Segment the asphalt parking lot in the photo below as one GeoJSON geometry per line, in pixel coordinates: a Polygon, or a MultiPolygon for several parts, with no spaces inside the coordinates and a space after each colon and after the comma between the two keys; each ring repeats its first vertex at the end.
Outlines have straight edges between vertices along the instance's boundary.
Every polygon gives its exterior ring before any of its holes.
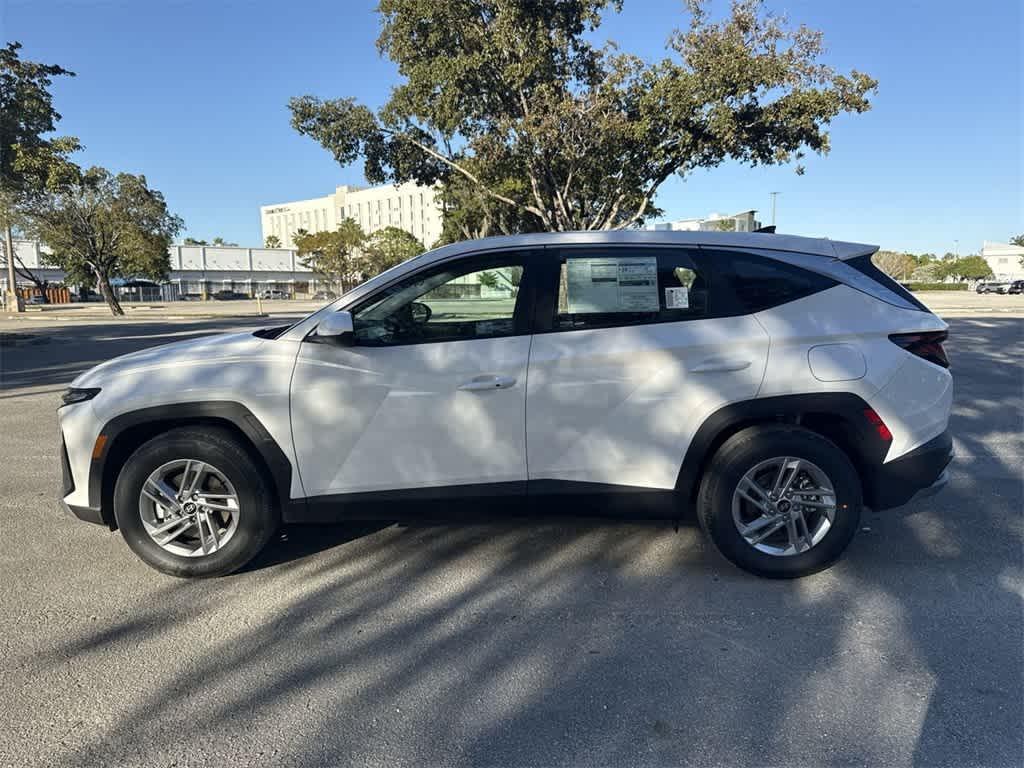
{"type": "Polygon", "coordinates": [[[5,629],[0,635],[0,766],[204,765],[363,766],[748,765],[1020,766],[1024,758],[1024,316],[974,315],[949,319],[957,391],[952,421],[957,453],[949,489],[897,511],[864,514],[863,528],[845,558],[831,570],[796,582],[772,582],[748,576],[718,557],[692,524],[626,524],[581,518],[449,524],[418,521],[287,530],[254,567],[225,579],[189,583],[160,575],[139,562],[116,535],[70,518],[57,508],[56,408],[58,393],[77,372],[114,355],[195,335],[264,324],[267,320],[218,319],[4,325],[0,358],[0,609],[5,629]]]}

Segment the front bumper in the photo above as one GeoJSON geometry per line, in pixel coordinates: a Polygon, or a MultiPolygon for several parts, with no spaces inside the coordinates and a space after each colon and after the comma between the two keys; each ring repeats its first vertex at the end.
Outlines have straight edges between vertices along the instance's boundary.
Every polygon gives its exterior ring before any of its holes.
{"type": "Polygon", "coordinates": [[[949,476],[946,469],[953,457],[952,440],[948,430],[899,458],[875,468],[865,480],[865,502],[876,511],[900,506],[914,499],[930,496],[940,491],[948,484],[949,476]]]}

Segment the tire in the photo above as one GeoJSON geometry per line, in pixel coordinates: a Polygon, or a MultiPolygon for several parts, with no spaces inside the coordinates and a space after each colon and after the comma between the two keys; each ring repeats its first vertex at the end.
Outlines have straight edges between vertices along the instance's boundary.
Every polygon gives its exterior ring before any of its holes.
{"type": "MultiPolygon", "coordinates": [[[[814,573],[831,565],[846,549],[858,529],[863,501],[860,478],[847,455],[827,438],[796,426],[772,425],[746,428],[727,439],[715,454],[702,480],[698,498],[697,517],[702,528],[726,558],[746,571],[769,578],[795,578],[814,573]],[[797,548],[792,548],[788,524],[756,547],[777,549],[774,555],[757,548],[741,535],[735,515],[745,524],[753,523],[764,526],[752,538],[774,526],[764,524],[770,516],[736,494],[743,477],[763,466],[762,473],[774,472],[773,460],[780,457],[778,467],[804,467],[794,472],[797,498],[810,505],[829,506],[834,499],[833,519],[825,526],[826,511],[804,506],[800,516],[808,521],[803,529],[798,526],[793,530],[805,532],[817,522],[819,538],[797,536],[797,548]],[[823,487],[829,481],[835,494],[816,496],[806,489],[823,487]],[[800,465],[784,462],[786,458],[802,460],[800,465]],[[824,482],[813,482],[812,466],[815,476],[824,477],[824,482]],[[786,546],[794,550],[786,555],[779,552],[786,546]],[[801,550],[809,539],[812,546],[801,550]]],[[[778,508],[792,509],[794,503],[780,499],[773,508],[774,521],[788,518],[778,508]]],[[[767,482],[761,481],[767,489],[774,484],[769,476],[767,482]]],[[[750,498],[757,497],[757,491],[751,489],[750,498]]],[[[761,500],[768,504],[767,491],[761,500]]]]}
{"type": "MultiPolygon", "coordinates": [[[[114,490],[114,513],[119,528],[128,546],[147,564],[168,575],[186,578],[202,578],[226,575],[242,567],[262,550],[279,526],[279,517],[270,488],[256,463],[242,444],[227,430],[214,427],[186,427],[174,429],[150,439],[131,455],[120,471],[114,490]],[[153,526],[163,522],[157,519],[143,520],[159,513],[153,495],[143,496],[143,488],[152,489],[146,479],[184,461],[195,462],[184,466],[184,475],[193,477],[200,476],[200,486],[211,492],[218,490],[234,499],[216,502],[232,506],[230,512],[216,512],[200,505],[200,515],[205,508],[210,516],[219,515],[218,523],[188,527],[183,520],[180,528],[185,532],[171,546],[178,550],[191,549],[200,532],[206,532],[207,538],[200,546],[202,553],[191,556],[163,548],[147,530],[147,524],[153,526]],[[208,467],[205,478],[193,469],[201,463],[208,467]],[[206,547],[210,540],[218,542],[218,548],[206,547]],[[233,525],[219,521],[231,519],[236,516],[233,525]]],[[[172,491],[178,487],[173,479],[167,481],[172,491]]],[[[187,506],[183,501],[179,509],[184,510],[187,506]]]]}

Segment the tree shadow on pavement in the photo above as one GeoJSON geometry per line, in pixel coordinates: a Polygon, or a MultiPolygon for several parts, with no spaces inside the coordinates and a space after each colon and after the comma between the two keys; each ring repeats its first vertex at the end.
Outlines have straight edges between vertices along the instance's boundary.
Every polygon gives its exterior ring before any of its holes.
{"type": "Polygon", "coordinates": [[[1024,754],[1021,731],[1024,558],[1020,434],[998,437],[1020,425],[1021,368],[1005,365],[1003,349],[992,349],[986,327],[959,320],[950,345],[954,364],[961,366],[954,419],[958,437],[968,450],[953,466],[953,483],[944,493],[894,512],[868,513],[848,555],[829,571],[791,582],[750,577],[724,562],[690,525],[675,532],[670,524],[538,519],[452,525],[416,521],[289,529],[259,564],[224,579],[188,582],[164,578],[137,562],[123,546],[95,562],[87,584],[107,591],[102,615],[79,621],[70,595],[66,630],[13,654],[10,662],[23,700],[9,727],[32,763],[77,765],[184,764],[548,766],[559,765],[1019,765],[1024,754]],[[70,680],[55,691],[41,680],[70,680]],[[19,712],[34,712],[34,723],[18,721],[19,712]]]}

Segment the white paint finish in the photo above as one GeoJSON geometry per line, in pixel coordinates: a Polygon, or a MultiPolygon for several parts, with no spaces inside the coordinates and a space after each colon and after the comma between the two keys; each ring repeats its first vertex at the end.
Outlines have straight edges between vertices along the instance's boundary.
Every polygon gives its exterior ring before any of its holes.
{"type": "Polygon", "coordinates": [[[883,388],[867,400],[893,433],[893,441],[884,461],[889,462],[922,445],[946,430],[953,397],[953,380],[949,371],[904,351],[904,362],[883,388]]]}
{"type": "Polygon", "coordinates": [[[58,421],[66,446],[68,461],[75,487],[72,493],[63,498],[69,505],[89,507],[88,490],[88,482],[92,450],[103,423],[96,417],[90,401],[62,407],[58,411],[58,421]]]}
{"type": "Polygon", "coordinates": [[[949,326],[932,313],[897,308],[843,284],[828,290],[755,315],[771,336],[771,347],[761,397],[824,391],[852,392],[872,404],[875,395],[893,379],[910,359],[937,374],[919,376],[916,385],[919,391],[904,391],[902,395],[940,410],[931,417],[916,412],[916,405],[909,403],[879,413],[895,437],[886,460],[895,458],[938,434],[933,425],[948,418],[951,381],[949,372],[913,356],[892,342],[887,336],[896,333],[944,330],[949,326]],[[816,378],[808,362],[810,349],[823,343],[838,343],[857,349],[866,361],[867,369],[862,377],[848,381],[823,381],[816,378]]]}
{"type": "Polygon", "coordinates": [[[390,347],[339,347],[323,344],[302,344],[295,368],[291,401],[293,432],[303,484],[309,496],[326,494],[491,482],[526,480],[525,423],[526,376],[531,337],[521,336],[390,347]],[[514,383],[481,390],[459,389],[481,376],[514,383]]]}
{"type": "Polygon", "coordinates": [[[855,346],[851,344],[825,344],[811,347],[808,352],[808,364],[814,377],[820,381],[826,382],[843,381],[851,381],[863,378],[867,370],[867,364],[861,351],[855,346]]]}
{"type": "Polygon", "coordinates": [[[766,333],[751,316],[535,335],[530,360],[527,419],[529,478],[534,479],[560,479],[663,488],[674,487],[682,460],[692,436],[706,417],[726,403],[755,397],[763,375],[768,345],[766,333]]]}
{"type": "Polygon", "coordinates": [[[930,313],[896,308],[842,284],[828,290],[757,314],[756,318],[765,328],[772,340],[765,380],[759,395],[763,397],[821,391],[848,391],[866,398],[886,383],[905,359],[906,353],[887,338],[890,333],[946,329],[946,324],[930,313]],[[822,343],[841,343],[857,348],[867,362],[867,372],[855,381],[818,381],[808,364],[809,349],[822,343]]]}
{"type": "MultiPolygon", "coordinates": [[[[101,393],[90,402],[91,421],[67,423],[75,441],[89,442],[85,460],[76,454],[76,461],[87,462],[96,436],[104,424],[121,414],[148,407],[198,401],[229,401],[243,404],[260,421],[294,466],[288,403],[290,377],[298,347],[298,343],[281,340],[264,340],[244,332],[206,337],[152,348],[120,357],[98,366],[79,376],[71,385],[77,387],[101,387],[101,393]]],[[[291,497],[300,497],[304,495],[297,473],[293,472],[291,497]]],[[[64,409],[60,409],[61,423],[65,426],[64,409]]]]}

